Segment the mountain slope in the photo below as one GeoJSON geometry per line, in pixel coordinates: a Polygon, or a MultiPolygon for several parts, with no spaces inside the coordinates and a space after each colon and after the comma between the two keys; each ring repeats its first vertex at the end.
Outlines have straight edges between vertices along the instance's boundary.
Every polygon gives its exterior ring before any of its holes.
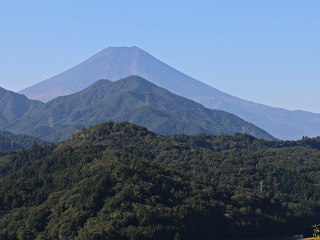
{"type": "Polygon", "coordinates": [[[170,134],[179,133],[192,134],[204,132],[212,134],[217,134],[226,133],[231,134],[244,131],[257,137],[271,140],[274,138],[263,130],[258,128],[252,124],[242,120],[234,115],[223,111],[208,109],[193,101],[171,93],[164,89],[157,86],[138,76],[132,76],[115,82],[104,80],[98,81],[86,89],[75,94],[67,96],[59,97],[26,114],[21,118],[7,125],[6,128],[12,131],[32,135],[49,141],[53,140],[58,141],[70,137],[72,132],[79,129],[84,126],[87,127],[107,120],[120,121],[128,121],[145,126],[151,131],[163,134],[170,134]],[[47,121],[53,116],[53,126],[51,129],[47,121]]]}
{"type": "Polygon", "coordinates": [[[234,114],[248,121],[265,130],[274,136],[280,139],[299,139],[303,136],[314,137],[320,135],[320,114],[316,114],[302,111],[290,111],[283,109],[270,107],[241,99],[222,92],[214,88],[184,74],[158,60],[146,52],[136,47],[126,48],[128,47],[111,47],[105,49],[82,63],[56,76],[25,89],[19,92],[33,99],[37,99],[46,102],[58,96],[71,94],[84,89],[99,79],[109,79],[113,81],[132,75],[138,75],[157,85],[166,89],[174,93],[196,101],[209,108],[223,110],[234,114]]]}
{"type": "Polygon", "coordinates": [[[43,103],[39,101],[33,100],[28,99],[27,97],[21,94],[18,94],[11,91],[6,90],[0,87],[0,125],[2,126],[21,117],[28,112],[33,110],[43,105],[43,103]]]}

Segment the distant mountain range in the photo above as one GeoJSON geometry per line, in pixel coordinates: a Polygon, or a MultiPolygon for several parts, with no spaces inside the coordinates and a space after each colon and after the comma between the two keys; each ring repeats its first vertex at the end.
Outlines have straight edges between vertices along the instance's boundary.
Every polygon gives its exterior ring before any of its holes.
{"type": "Polygon", "coordinates": [[[265,130],[274,136],[280,139],[300,139],[304,136],[314,137],[320,135],[320,114],[318,114],[302,111],[289,111],[284,109],[276,108],[248,101],[229,95],[201,82],[178,71],[164,63],[158,60],[146,52],[136,47],[111,47],[105,49],[82,63],[58,75],[18,92],[26,95],[27,97],[45,102],[49,101],[58,96],[73,94],[86,88],[99,79],[108,79],[113,81],[133,75],[138,75],[159,86],[179,95],[196,101],[208,108],[223,110],[232,113],[257,126],[265,130]]]}
{"type": "MultiPolygon", "coordinates": [[[[223,133],[232,134],[243,131],[259,138],[263,138],[269,140],[275,139],[268,133],[232,114],[222,111],[209,109],[204,107],[200,104],[172,93],[165,89],[159,87],[138,76],[132,76],[113,82],[106,80],[99,80],[87,88],[77,93],[62,97],[58,97],[47,103],[42,103],[34,100],[24,107],[29,110],[33,106],[37,105],[37,107],[25,112],[25,114],[19,118],[11,120],[4,128],[17,133],[28,134],[49,141],[60,141],[71,137],[72,132],[85,126],[86,127],[108,120],[119,121],[129,121],[147,127],[150,131],[163,134],[173,134],[178,133],[193,134],[205,132],[209,134],[219,134],[223,133]]],[[[22,98],[20,94],[14,94],[11,98],[22,98]]],[[[9,106],[3,106],[9,110],[9,106]]]]}

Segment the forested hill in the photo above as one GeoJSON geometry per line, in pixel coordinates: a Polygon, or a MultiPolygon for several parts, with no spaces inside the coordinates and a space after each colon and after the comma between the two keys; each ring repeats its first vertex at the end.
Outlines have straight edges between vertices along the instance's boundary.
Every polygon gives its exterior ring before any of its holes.
{"type": "Polygon", "coordinates": [[[25,95],[15,93],[11,91],[6,90],[0,87],[0,126],[3,126],[21,117],[28,112],[33,110],[39,107],[45,103],[36,100],[32,100],[28,99],[25,95]]]}
{"type": "Polygon", "coordinates": [[[28,112],[22,117],[11,122],[5,128],[11,131],[35,136],[49,142],[54,141],[56,142],[70,138],[72,133],[84,126],[88,127],[101,122],[109,120],[118,121],[127,121],[147,127],[151,131],[163,134],[174,134],[178,133],[193,134],[204,132],[208,134],[219,134],[224,133],[233,134],[236,132],[245,132],[257,137],[270,140],[275,139],[270,134],[248,122],[232,114],[222,111],[209,109],[193,101],[177,95],[157,86],[138,76],[132,76],[115,82],[104,80],[98,81],[82,91],[72,95],[56,98],[38,108],[28,112]]]}
{"type": "Polygon", "coordinates": [[[320,196],[319,192],[320,170],[318,166],[320,138],[304,139],[298,142],[266,141],[244,134],[214,136],[202,134],[190,136],[184,134],[168,136],[151,133],[146,128],[130,123],[108,121],[89,128],[84,128],[74,133],[71,140],[45,147],[34,144],[32,148],[12,153],[0,159],[0,239],[221,239],[226,237],[257,236],[291,236],[297,233],[311,233],[310,226],[320,220],[320,196]]]}
{"type": "Polygon", "coordinates": [[[0,134],[0,151],[5,152],[16,151],[24,148],[28,148],[32,146],[34,142],[36,142],[41,145],[43,146],[44,145],[44,141],[40,139],[30,136],[26,135],[14,134],[10,132],[6,131],[2,131],[0,134]]]}

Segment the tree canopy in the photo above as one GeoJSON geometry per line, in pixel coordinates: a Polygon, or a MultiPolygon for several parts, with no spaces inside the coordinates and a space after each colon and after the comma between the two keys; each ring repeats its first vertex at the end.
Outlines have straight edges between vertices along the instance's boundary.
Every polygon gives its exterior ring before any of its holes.
{"type": "Polygon", "coordinates": [[[217,239],[246,236],[284,235],[310,232],[310,226],[319,220],[319,189],[320,173],[318,165],[320,150],[320,138],[305,138],[299,141],[269,141],[258,139],[246,134],[224,135],[220,136],[201,134],[191,136],[182,134],[168,136],[152,133],[144,127],[126,122],[117,122],[108,121],[73,133],[72,139],[56,144],[41,146],[35,142],[31,148],[14,152],[0,158],[0,230],[0,239],[206,239],[217,239]]]}

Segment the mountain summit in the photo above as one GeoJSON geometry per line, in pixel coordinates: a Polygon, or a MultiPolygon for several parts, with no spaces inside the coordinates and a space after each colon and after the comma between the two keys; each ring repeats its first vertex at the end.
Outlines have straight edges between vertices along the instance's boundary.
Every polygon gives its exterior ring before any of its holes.
{"type": "Polygon", "coordinates": [[[168,90],[173,93],[196,101],[208,108],[223,110],[232,113],[257,126],[265,130],[274,136],[280,139],[300,139],[304,136],[314,137],[320,135],[320,114],[316,114],[302,111],[290,111],[283,109],[270,107],[241,99],[222,92],[193,78],[188,76],[160,61],[138,47],[110,47],[105,49],[78,65],[60,74],[25,89],[19,92],[32,99],[39,100],[45,102],[49,101],[58,96],[73,94],[86,88],[99,79],[108,79],[113,81],[133,75],[138,75],[159,86],[168,90]]]}
{"type": "Polygon", "coordinates": [[[135,47],[110,47],[105,49],[78,65],[60,74],[18,92],[32,99],[47,102],[58,96],[62,96],[72,94],[80,91],[86,88],[98,80],[103,79],[107,79],[114,81],[133,75],[138,75],[159,86],[165,88],[174,93],[189,98],[199,97],[205,94],[210,94],[214,90],[214,94],[221,97],[225,94],[209,86],[178,71],[164,63],[158,60],[146,52],[139,48],[135,47]]]}

